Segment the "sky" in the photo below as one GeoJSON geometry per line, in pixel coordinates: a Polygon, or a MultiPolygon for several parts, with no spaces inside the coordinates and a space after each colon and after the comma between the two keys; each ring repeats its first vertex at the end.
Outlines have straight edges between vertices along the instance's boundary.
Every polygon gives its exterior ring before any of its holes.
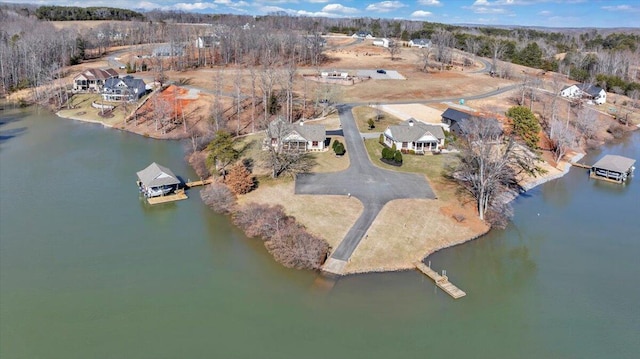
{"type": "Polygon", "coordinates": [[[51,0],[0,0],[0,2],[27,3],[43,5],[90,6],[104,6],[143,10],[157,9],[207,13],[224,13],[260,15],[281,11],[298,16],[346,17],[362,17],[417,20],[453,24],[511,25],[555,27],[631,27],[640,28],[640,0],[390,0],[382,1],[360,0],[194,0],[51,0]]]}

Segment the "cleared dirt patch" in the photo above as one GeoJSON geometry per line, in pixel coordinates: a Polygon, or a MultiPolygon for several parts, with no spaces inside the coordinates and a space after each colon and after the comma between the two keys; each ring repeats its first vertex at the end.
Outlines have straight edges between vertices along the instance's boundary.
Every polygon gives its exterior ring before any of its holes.
{"type": "Polygon", "coordinates": [[[381,109],[403,120],[413,118],[426,123],[437,124],[442,124],[441,115],[443,111],[423,104],[402,104],[398,105],[383,105],[381,109]]]}

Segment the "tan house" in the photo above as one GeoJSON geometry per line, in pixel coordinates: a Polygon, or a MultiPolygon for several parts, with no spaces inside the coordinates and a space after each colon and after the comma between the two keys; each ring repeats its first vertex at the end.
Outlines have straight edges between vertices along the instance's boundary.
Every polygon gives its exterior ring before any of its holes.
{"type": "Polygon", "coordinates": [[[307,124],[301,121],[296,124],[290,124],[281,118],[271,122],[267,130],[267,140],[274,149],[285,151],[299,151],[303,152],[310,151],[325,151],[326,130],[324,126],[307,124]]]}
{"type": "Polygon", "coordinates": [[[116,78],[119,76],[115,69],[110,68],[105,69],[88,69],[74,77],[73,82],[73,92],[101,92],[106,81],[111,78],[116,78]]]}
{"type": "Polygon", "coordinates": [[[389,147],[396,145],[396,149],[400,150],[404,153],[410,153],[423,154],[427,152],[439,151],[445,143],[445,135],[442,126],[427,124],[411,118],[410,119],[398,125],[389,126],[384,132],[384,144],[389,147]]]}

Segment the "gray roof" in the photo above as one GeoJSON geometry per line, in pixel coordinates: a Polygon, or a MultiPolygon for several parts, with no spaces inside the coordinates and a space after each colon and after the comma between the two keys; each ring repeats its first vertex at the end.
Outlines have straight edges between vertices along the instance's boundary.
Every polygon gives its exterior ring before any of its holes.
{"type": "Polygon", "coordinates": [[[139,90],[135,93],[140,92],[144,92],[146,88],[146,84],[143,80],[139,78],[135,78],[129,75],[119,78],[111,78],[105,81],[105,90],[115,89],[120,82],[124,83],[128,89],[137,89],[139,90]]]}
{"type": "Polygon", "coordinates": [[[431,45],[431,40],[427,39],[412,39],[413,44],[421,45],[423,46],[427,46],[431,45]]]}
{"type": "Polygon", "coordinates": [[[465,120],[473,116],[469,114],[452,108],[448,108],[441,114],[442,118],[448,119],[457,122],[465,120]]]}
{"type": "Polygon", "coordinates": [[[603,89],[599,86],[593,85],[587,83],[583,83],[576,86],[583,92],[588,94],[594,97],[598,96],[599,94],[603,89]]]}
{"type": "Polygon", "coordinates": [[[438,139],[443,139],[445,136],[441,126],[427,124],[411,118],[410,119],[398,125],[393,125],[388,127],[389,131],[390,131],[394,141],[401,142],[415,142],[425,135],[430,134],[438,139]]]}
{"type": "Polygon", "coordinates": [[[137,173],[138,179],[147,187],[157,187],[167,185],[173,185],[180,184],[181,182],[170,169],[169,169],[154,162],[146,168],[138,172],[137,173]]]}
{"type": "MultiPolygon", "coordinates": [[[[293,133],[296,133],[306,140],[309,141],[324,141],[326,138],[326,131],[325,126],[321,125],[317,125],[307,124],[301,121],[297,124],[286,124],[286,129],[281,135],[285,137],[293,133]]],[[[285,121],[281,119],[279,119],[270,123],[270,133],[277,133],[278,121],[285,121]]],[[[269,135],[272,137],[277,137],[277,135],[269,135]]]]}
{"type": "Polygon", "coordinates": [[[598,168],[621,173],[625,173],[629,171],[636,161],[633,159],[617,155],[606,155],[594,164],[591,168],[598,168]]]}

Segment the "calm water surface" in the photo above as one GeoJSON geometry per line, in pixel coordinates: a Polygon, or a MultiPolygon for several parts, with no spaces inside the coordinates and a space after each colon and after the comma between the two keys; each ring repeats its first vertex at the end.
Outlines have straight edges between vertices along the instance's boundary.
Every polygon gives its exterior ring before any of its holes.
{"type": "MultiPolygon", "coordinates": [[[[469,294],[457,302],[435,289],[433,283],[414,272],[366,275],[343,278],[327,291],[315,273],[288,270],[274,263],[259,242],[246,238],[224,218],[206,209],[193,189],[187,201],[152,208],[139,201],[134,173],[156,160],[186,179],[196,177],[184,162],[180,143],[156,141],[92,125],[59,119],[44,111],[3,109],[0,113],[0,358],[24,358],[306,358],[421,358],[640,358],[640,260],[640,177],[623,186],[589,180],[585,172],[574,168],[566,177],[535,189],[515,201],[516,217],[507,230],[495,231],[477,241],[443,251],[430,258],[435,269],[447,269],[450,279],[469,294]]],[[[606,152],[640,159],[640,133],[585,160],[591,163],[606,152]]]]}

